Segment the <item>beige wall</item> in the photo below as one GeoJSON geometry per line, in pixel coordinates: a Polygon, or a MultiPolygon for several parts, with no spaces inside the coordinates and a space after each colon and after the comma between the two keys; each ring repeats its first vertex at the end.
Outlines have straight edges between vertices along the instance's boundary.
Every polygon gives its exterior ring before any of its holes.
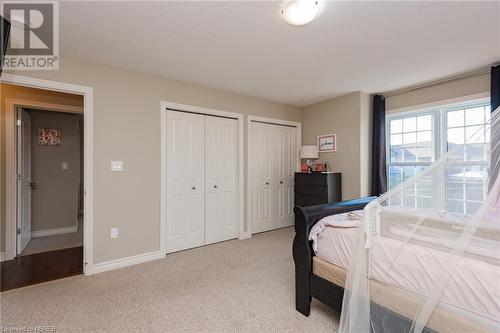
{"type": "Polygon", "coordinates": [[[21,72],[17,74],[93,87],[94,91],[94,245],[94,264],[159,250],[160,214],[160,101],[164,100],[203,107],[294,121],[300,121],[302,112],[299,108],[222,91],[202,86],[105,66],[63,57],[59,71],[21,72]],[[110,160],[124,160],[124,171],[111,173],[110,168],[110,160]],[[119,239],[109,239],[111,227],[119,227],[119,239]]]}
{"type": "MultiPolygon", "coordinates": [[[[321,153],[319,159],[330,163],[334,171],[342,172],[343,199],[347,199],[370,195],[371,189],[371,158],[372,144],[371,140],[372,124],[372,104],[371,95],[361,92],[356,92],[312,105],[303,108],[303,144],[316,144],[317,136],[324,134],[337,133],[337,152],[327,153],[321,153]]],[[[448,103],[456,99],[488,93],[490,88],[490,73],[472,77],[457,79],[443,83],[393,94],[386,98],[386,106],[387,114],[396,113],[440,103],[448,103]]]]}
{"type": "MultiPolygon", "coordinates": [[[[372,127],[372,104],[371,95],[361,92],[356,92],[312,105],[303,108],[303,144],[316,144],[317,136],[324,134],[337,133],[337,152],[327,153],[321,153],[319,159],[330,163],[334,171],[342,172],[343,200],[371,194],[371,159],[372,143],[371,139],[372,127]]],[[[465,97],[488,93],[490,88],[490,73],[472,77],[457,79],[443,83],[393,94],[386,98],[386,106],[387,114],[402,112],[429,105],[451,102],[465,97]]]]}
{"type": "MultiPolygon", "coordinates": [[[[17,74],[94,87],[94,263],[98,263],[159,250],[160,212],[160,102],[162,100],[247,114],[302,122],[302,132],[303,144],[316,144],[317,135],[337,133],[338,152],[321,154],[320,159],[330,161],[334,171],[342,172],[343,182],[343,198],[348,199],[368,195],[370,191],[371,113],[371,100],[368,94],[357,92],[302,108],[295,107],[231,93],[202,86],[68,58],[63,58],[60,71],[22,72],[17,74]],[[123,160],[125,171],[120,173],[110,171],[110,160],[123,160]],[[111,240],[109,236],[111,227],[119,227],[119,238],[111,240]]],[[[441,85],[389,97],[386,101],[388,111],[454,97],[473,94],[484,90],[488,86],[489,74],[458,83],[441,85]]],[[[246,154],[245,150],[245,174],[246,170],[246,154]]]]}
{"type": "Polygon", "coordinates": [[[490,72],[482,75],[466,78],[458,79],[447,82],[413,90],[411,91],[399,93],[386,97],[386,109],[388,114],[405,111],[409,108],[422,106],[423,108],[427,104],[431,104],[455,99],[478,94],[490,92],[490,72]]]}
{"type": "Polygon", "coordinates": [[[6,145],[7,138],[5,137],[6,123],[6,114],[9,100],[19,100],[32,102],[51,103],[73,107],[79,107],[83,106],[83,98],[80,96],[50,91],[21,87],[0,83],[0,230],[1,234],[0,241],[0,252],[5,251],[5,238],[6,216],[6,196],[11,194],[7,193],[5,188],[6,180],[6,176],[5,172],[6,168],[6,145]]]}
{"type": "Polygon", "coordinates": [[[32,132],[32,180],[38,184],[37,188],[32,191],[32,231],[36,231],[77,226],[78,206],[78,181],[79,159],[80,150],[78,145],[79,141],[79,135],[78,122],[82,115],[71,114],[51,111],[28,111],[31,116],[32,132]],[[62,134],[61,145],[53,146],[42,146],[37,144],[37,138],[38,128],[56,128],[61,130],[62,134]],[[62,162],[69,164],[67,170],[62,169],[62,162]]]}
{"type": "Polygon", "coordinates": [[[337,134],[337,152],[320,153],[319,160],[329,162],[333,172],[342,172],[342,196],[343,200],[355,198],[369,194],[369,158],[371,149],[369,145],[371,136],[370,117],[370,95],[361,92],[357,92],[308,106],[303,108],[302,123],[302,144],[317,144],[317,135],[332,134],[337,134]]]}

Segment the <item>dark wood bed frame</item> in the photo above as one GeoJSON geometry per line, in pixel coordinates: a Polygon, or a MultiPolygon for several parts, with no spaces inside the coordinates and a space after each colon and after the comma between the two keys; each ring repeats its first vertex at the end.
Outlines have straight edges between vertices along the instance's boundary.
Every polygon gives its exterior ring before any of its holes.
{"type": "Polygon", "coordinates": [[[342,307],[342,303],[344,288],[313,274],[312,267],[314,252],[312,248],[311,243],[308,239],[310,230],[318,221],[327,216],[338,214],[355,210],[363,209],[369,202],[375,199],[375,197],[359,199],[330,204],[306,207],[294,207],[295,219],[295,236],[292,249],[295,264],[296,306],[296,310],[306,316],[310,315],[310,305],[312,297],[326,304],[340,313],[342,307]]]}
{"type": "MultiPolygon", "coordinates": [[[[318,221],[327,216],[363,209],[370,202],[377,198],[375,197],[368,197],[357,199],[330,204],[306,207],[294,207],[295,219],[295,237],[293,241],[292,251],[295,264],[295,276],[296,310],[306,316],[310,316],[310,304],[313,297],[340,313],[342,309],[342,304],[344,292],[344,288],[320,277],[313,273],[313,261],[314,253],[311,243],[308,239],[310,230],[318,221]]],[[[372,329],[376,332],[380,332],[389,331],[382,329],[389,324],[390,332],[408,332],[412,325],[412,321],[398,314],[375,303],[371,303],[372,319],[372,329]],[[378,315],[372,315],[375,310],[378,315]],[[379,323],[377,319],[381,319],[379,323]]],[[[428,328],[424,328],[423,333],[431,333],[435,331],[428,328]]]]}

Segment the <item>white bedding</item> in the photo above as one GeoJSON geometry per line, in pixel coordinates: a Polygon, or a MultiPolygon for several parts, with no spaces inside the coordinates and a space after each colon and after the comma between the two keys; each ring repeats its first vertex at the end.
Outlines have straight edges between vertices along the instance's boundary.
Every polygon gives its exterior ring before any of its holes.
{"type": "Polygon", "coordinates": [[[351,263],[353,252],[357,243],[359,228],[338,228],[329,226],[319,233],[316,240],[317,248],[315,254],[322,259],[334,264],[347,270],[351,263]]]}
{"type": "MultiPolygon", "coordinates": [[[[427,296],[435,283],[435,277],[443,273],[443,267],[447,267],[446,263],[449,259],[449,254],[436,249],[415,244],[404,244],[397,240],[378,236],[374,238],[373,246],[370,252],[371,256],[371,263],[370,278],[427,296]]],[[[500,266],[476,259],[464,257],[460,260],[457,267],[439,300],[489,318],[498,321],[500,317],[500,266]]],[[[357,244],[360,227],[340,228],[326,225],[317,235],[317,248],[315,252],[318,257],[343,268],[348,269],[353,259],[353,252],[357,244]]]]}

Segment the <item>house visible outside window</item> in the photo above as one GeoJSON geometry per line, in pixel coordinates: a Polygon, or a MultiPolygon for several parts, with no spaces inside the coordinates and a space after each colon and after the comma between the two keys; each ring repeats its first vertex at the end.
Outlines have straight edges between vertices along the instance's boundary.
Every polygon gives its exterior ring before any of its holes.
{"type": "MultiPolygon", "coordinates": [[[[396,117],[392,117],[388,123],[389,143],[388,184],[390,189],[411,177],[434,161],[433,120],[433,114],[429,112],[423,112],[414,114],[396,117]]],[[[404,194],[399,200],[403,200],[404,206],[412,206],[417,207],[422,205],[417,205],[417,200],[432,200],[432,191],[431,184],[427,184],[428,186],[423,182],[414,183],[414,188],[406,190],[404,194]]]]}
{"type": "Polygon", "coordinates": [[[488,154],[489,140],[490,104],[489,100],[482,100],[473,102],[387,116],[387,142],[388,188],[392,189],[428,166],[445,154],[450,153],[446,166],[443,177],[434,178],[430,176],[420,180],[399,195],[391,197],[392,204],[402,204],[407,207],[426,208],[433,207],[433,200],[439,196],[439,202],[445,203],[446,207],[441,207],[448,211],[460,214],[473,214],[485,199],[487,192],[488,154]],[[435,179],[441,179],[441,184],[437,183],[435,179]]]}
{"type": "Polygon", "coordinates": [[[471,107],[457,108],[445,111],[445,124],[443,132],[446,139],[445,151],[452,152],[450,156],[450,165],[446,170],[446,203],[448,211],[463,214],[474,214],[486,197],[488,188],[487,181],[489,158],[488,154],[490,137],[489,126],[491,112],[489,103],[471,107]]]}

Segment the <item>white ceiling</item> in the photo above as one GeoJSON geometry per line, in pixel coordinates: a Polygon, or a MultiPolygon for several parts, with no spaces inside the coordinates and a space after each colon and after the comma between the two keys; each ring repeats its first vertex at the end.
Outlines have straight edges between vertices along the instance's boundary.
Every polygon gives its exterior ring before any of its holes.
{"type": "Polygon", "coordinates": [[[500,60],[500,2],[351,2],[323,1],[320,16],[309,25],[301,27],[290,26],[281,19],[279,9],[282,3],[269,1],[191,2],[60,2],[60,24],[61,54],[208,86],[269,100],[301,106],[359,90],[371,93],[387,91],[479,68],[500,60]]]}

